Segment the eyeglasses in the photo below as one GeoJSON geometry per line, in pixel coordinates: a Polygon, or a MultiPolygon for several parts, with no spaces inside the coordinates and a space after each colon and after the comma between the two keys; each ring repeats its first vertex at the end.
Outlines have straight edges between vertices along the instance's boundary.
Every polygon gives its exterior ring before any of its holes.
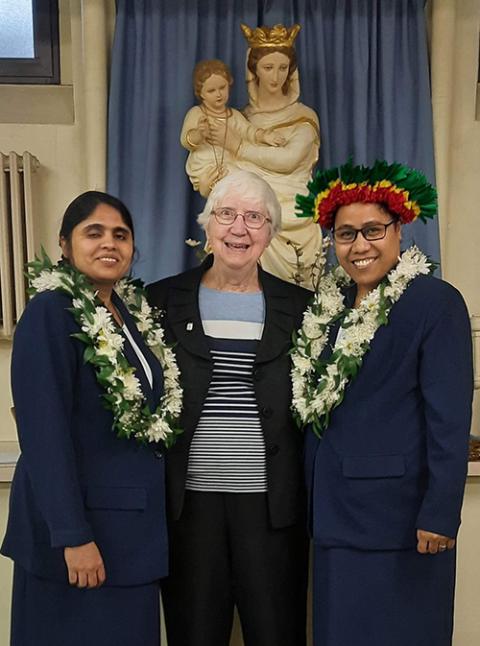
{"type": "Polygon", "coordinates": [[[226,225],[230,225],[234,223],[238,216],[242,217],[247,228],[252,229],[260,229],[267,222],[271,222],[271,220],[261,213],[256,211],[246,211],[242,213],[232,208],[226,207],[222,207],[211,212],[219,224],[226,225]]]}
{"type": "Polygon", "coordinates": [[[336,242],[342,244],[352,244],[356,239],[359,233],[361,233],[364,239],[368,241],[376,241],[385,238],[388,227],[397,221],[393,220],[386,224],[377,223],[368,225],[359,229],[351,227],[347,227],[333,230],[333,237],[336,242]]]}

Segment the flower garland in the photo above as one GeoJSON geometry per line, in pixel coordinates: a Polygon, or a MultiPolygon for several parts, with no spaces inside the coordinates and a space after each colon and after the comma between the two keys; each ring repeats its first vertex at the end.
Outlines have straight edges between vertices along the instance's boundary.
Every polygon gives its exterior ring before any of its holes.
{"type": "Polygon", "coordinates": [[[173,445],[181,430],[175,426],[182,407],[182,391],[179,381],[179,370],[172,349],[165,344],[163,329],[155,319],[154,312],[147,302],[142,284],[138,281],[123,279],[117,283],[115,290],[128,309],[145,341],[158,358],[163,369],[164,383],[164,393],[156,410],[152,413],[145,403],[139,380],[135,375],[135,371],[123,354],[124,337],[120,333],[111,314],[99,299],[93,287],[86,276],[64,261],[54,265],[42,249],[42,257],[28,264],[29,295],[45,291],[61,291],[72,297],[72,305],[70,309],[82,332],[71,335],[85,343],[84,360],[94,366],[98,383],[105,391],[103,398],[106,408],[113,413],[113,429],[119,437],[126,438],[133,437],[142,443],[162,441],[167,448],[173,445]]]}
{"type": "Polygon", "coordinates": [[[434,267],[415,245],[403,253],[398,263],[385,277],[378,286],[364,297],[358,307],[350,309],[345,307],[342,289],[351,283],[351,279],[341,267],[336,267],[320,279],[313,302],[305,312],[301,329],[296,334],[292,354],[293,412],[299,426],[311,423],[314,431],[320,438],[328,425],[331,411],[342,402],[346,386],[357,374],[370,347],[370,343],[379,327],[387,324],[390,311],[415,277],[421,274],[430,274],[434,267]],[[328,343],[331,326],[341,320],[339,333],[330,358],[325,360],[320,357],[328,343]]]}

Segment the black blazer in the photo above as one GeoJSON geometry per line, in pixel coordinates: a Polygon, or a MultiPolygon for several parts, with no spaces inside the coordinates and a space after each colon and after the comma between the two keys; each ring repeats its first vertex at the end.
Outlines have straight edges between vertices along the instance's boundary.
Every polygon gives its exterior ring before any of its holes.
{"type": "MultiPolygon", "coordinates": [[[[263,291],[266,307],[265,327],[258,348],[253,374],[255,391],[266,447],[266,451],[269,513],[272,527],[279,528],[294,524],[304,516],[305,504],[302,461],[303,445],[303,434],[294,424],[290,409],[291,397],[290,354],[292,332],[300,327],[303,314],[312,292],[281,280],[259,268],[259,278],[263,291]]],[[[178,519],[182,511],[190,445],[203,407],[211,379],[213,365],[199,312],[198,295],[202,275],[214,262],[210,255],[201,266],[149,285],[147,289],[151,304],[164,310],[164,324],[167,342],[174,343],[184,390],[184,407],[180,423],[183,433],[167,455],[167,498],[171,517],[178,519]]]]}

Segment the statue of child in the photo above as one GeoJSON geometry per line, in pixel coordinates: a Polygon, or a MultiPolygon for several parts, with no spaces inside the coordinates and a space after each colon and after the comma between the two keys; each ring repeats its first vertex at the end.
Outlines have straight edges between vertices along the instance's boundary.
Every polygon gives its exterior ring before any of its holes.
{"type": "Polygon", "coordinates": [[[186,164],[186,170],[194,188],[206,198],[214,184],[228,173],[230,168],[238,168],[235,163],[235,154],[225,149],[225,142],[218,144],[209,143],[210,127],[222,124],[226,139],[229,128],[235,129],[241,140],[245,140],[255,144],[262,144],[270,146],[284,146],[285,138],[277,132],[253,127],[239,111],[228,106],[229,93],[233,80],[229,67],[220,60],[213,59],[200,61],[195,67],[193,75],[194,92],[200,103],[189,110],[185,116],[180,139],[181,143],[189,152],[186,164]]]}

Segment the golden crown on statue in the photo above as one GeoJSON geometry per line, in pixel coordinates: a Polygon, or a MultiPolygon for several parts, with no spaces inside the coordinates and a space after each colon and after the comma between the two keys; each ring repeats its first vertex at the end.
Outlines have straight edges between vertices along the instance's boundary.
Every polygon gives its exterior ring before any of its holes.
{"type": "Polygon", "coordinates": [[[288,29],[284,26],[280,24],[275,25],[271,28],[263,26],[252,29],[245,24],[241,24],[241,28],[250,48],[269,47],[292,47],[296,37],[301,27],[297,23],[288,29]]]}

